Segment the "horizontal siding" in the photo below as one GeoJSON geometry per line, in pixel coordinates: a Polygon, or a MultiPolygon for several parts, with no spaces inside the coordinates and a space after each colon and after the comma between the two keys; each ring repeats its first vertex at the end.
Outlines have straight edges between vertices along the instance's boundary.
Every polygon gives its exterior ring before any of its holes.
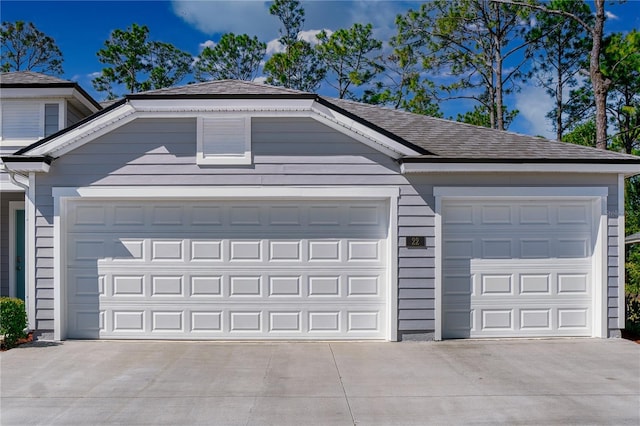
{"type": "MultiPolygon", "coordinates": [[[[195,119],[175,119],[156,121],[148,119],[134,121],[56,160],[48,174],[38,178],[37,197],[37,254],[39,259],[37,271],[38,327],[52,326],[53,268],[52,245],[53,202],[50,188],[67,186],[144,185],[166,186],[177,185],[237,186],[242,185],[282,186],[287,185],[391,186],[400,188],[401,195],[398,205],[398,331],[433,331],[435,326],[435,213],[434,186],[489,186],[600,185],[603,178],[586,175],[556,175],[542,176],[538,174],[493,175],[485,174],[400,175],[397,163],[379,152],[311,119],[275,118],[253,119],[252,134],[253,165],[247,166],[214,166],[200,167],[195,164],[195,119]],[[426,248],[410,249],[404,244],[407,236],[426,236],[426,248]]],[[[610,315],[614,315],[618,286],[617,276],[610,275],[608,287],[610,315]]],[[[611,207],[617,199],[616,180],[613,175],[609,182],[611,207]]],[[[609,252],[617,256],[617,238],[609,238],[609,252]]],[[[615,232],[616,220],[609,223],[609,233],[615,232]]],[[[617,269],[617,261],[612,257],[611,270],[617,269]]]]}

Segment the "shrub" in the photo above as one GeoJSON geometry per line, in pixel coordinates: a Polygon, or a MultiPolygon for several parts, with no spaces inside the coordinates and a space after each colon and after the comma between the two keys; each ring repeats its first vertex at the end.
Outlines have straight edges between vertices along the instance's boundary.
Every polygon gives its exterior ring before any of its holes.
{"type": "Polygon", "coordinates": [[[627,293],[625,298],[626,300],[626,322],[625,326],[626,330],[633,332],[640,335],[640,294],[635,294],[627,293]]]}
{"type": "Polygon", "coordinates": [[[15,346],[18,340],[26,335],[24,332],[27,326],[27,317],[24,303],[21,299],[4,297],[0,299],[0,333],[4,338],[4,343],[7,348],[15,346]]]}

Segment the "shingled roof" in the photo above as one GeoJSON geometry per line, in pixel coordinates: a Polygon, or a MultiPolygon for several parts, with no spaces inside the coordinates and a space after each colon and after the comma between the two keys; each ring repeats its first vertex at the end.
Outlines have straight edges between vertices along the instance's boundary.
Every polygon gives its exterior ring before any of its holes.
{"type": "Polygon", "coordinates": [[[450,159],[455,160],[573,160],[635,160],[640,161],[639,157],[572,144],[478,126],[366,104],[344,100],[327,98],[328,102],[349,113],[361,118],[429,151],[432,155],[427,155],[405,158],[405,161],[413,159],[417,161],[450,159]]]}
{"type": "MultiPolygon", "coordinates": [[[[228,80],[218,80],[144,92],[128,95],[97,114],[103,114],[133,99],[179,99],[250,98],[293,99],[297,98],[314,99],[326,106],[409,147],[423,149],[423,155],[403,157],[402,162],[502,162],[611,163],[627,163],[640,164],[640,157],[550,140],[543,138],[492,129],[391,109],[379,106],[326,97],[307,92],[246,81],[228,80]]],[[[56,134],[21,150],[15,154],[22,154],[58,135],[56,134]]],[[[91,117],[78,124],[90,121],[91,117]]],[[[71,129],[64,129],[60,134],[71,129]]]]}
{"type": "Polygon", "coordinates": [[[131,98],[168,95],[173,96],[199,96],[203,97],[212,96],[221,96],[228,95],[236,97],[251,96],[270,96],[274,95],[289,96],[315,96],[315,94],[297,90],[252,82],[239,80],[216,80],[180,86],[149,91],[127,96],[131,98]]]}
{"type": "Polygon", "coordinates": [[[0,73],[0,86],[4,87],[11,86],[23,86],[56,85],[75,85],[76,83],[45,74],[29,71],[20,71],[16,72],[8,72],[0,73]]]}
{"type": "Polygon", "coordinates": [[[92,97],[76,82],[71,81],[48,75],[31,71],[18,71],[16,72],[6,72],[0,73],[0,88],[7,89],[15,89],[30,88],[34,89],[45,88],[66,88],[74,90],[98,109],[104,108],[92,97]]]}

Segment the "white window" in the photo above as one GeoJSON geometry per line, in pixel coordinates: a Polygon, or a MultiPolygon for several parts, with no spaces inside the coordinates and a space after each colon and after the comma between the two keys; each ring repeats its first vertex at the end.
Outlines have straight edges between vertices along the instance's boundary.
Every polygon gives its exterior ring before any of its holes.
{"type": "Polygon", "coordinates": [[[197,126],[197,164],[204,165],[231,165],[235,164],[240,165],[251,164],[251,121],[250,117],[242,116],[236,116],[232,117],[198,117],[197,126]]]}
{"type": "Polygon", "coordinates": [[[59,130],[59,104],[55,103],[56,104],[45,104],[44,127],[44,136],[46,137],[51,135],[55,133],[59,130]]]}

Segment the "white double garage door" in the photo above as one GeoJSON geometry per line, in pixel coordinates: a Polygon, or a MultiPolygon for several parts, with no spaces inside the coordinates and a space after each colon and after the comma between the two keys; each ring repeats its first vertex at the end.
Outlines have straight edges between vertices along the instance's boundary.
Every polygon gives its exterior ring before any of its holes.
{"type": "Polygon", "coordinates": [[[81,200],[68,203],[65,214],[66,286],[66,331],[69,338],[245,339],[387,339],[389,302],[388,253],[389,206],[383,201],[185,201],[81,200]]]}

